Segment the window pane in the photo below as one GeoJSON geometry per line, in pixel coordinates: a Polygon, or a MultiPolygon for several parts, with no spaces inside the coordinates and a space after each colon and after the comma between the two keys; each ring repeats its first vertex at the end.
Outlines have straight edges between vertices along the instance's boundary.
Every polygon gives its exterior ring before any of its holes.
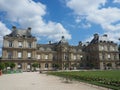
{"type": "Polygon", "coordinates": [[[22,42],[18,42],[18,47],[22,47],[22,42]]]}
{"type": "Polygon", "coordinates": [[[28,58],[32,57],[31,56],[31,53],[28,53],[28,58]]]}
{"type": "Polygon", "coordinates": [[[12,57],[12,52],[8,52],[8,58],[11,59],[12,57]]]}
{"type": "Polygon", "coordinates": [[[74,55],[74,60],[76,60],[76,55],[74,55]]]}
{"type": "Polygon", "coordinates": [[[18,52],[18,58],[21,58],[22,57],[22,53],[20,52],[18,52]]]}
{"type": "Polygon", "coordinates": [[[13,45],[12,41],[9,41],[9,47],[12,47],[13,45]]]}
{"type": "Polygon", "coordinates": [[[31,48],[32,47],[32,43],[30,42],[28,42],[28,48],[31,48]]]}
{"type": "Polygon", "coordinates": [[[37,55],[37,59],[40,59],[40,55],[37,55]]]}
{"type": "Polygon", "coordinates": [[[45,68],[48,68],[48,63],[46,63],[45,66],[45,68]]]}
{"type": "Polygon", "coordinates": [[[108,58],[110,58],[110,54],[108,54],[108,58]]]}
{"type": "Polygon", "coordinates": [[[45,55],[45,59],[48,59],[48,55],[45,55]]]}

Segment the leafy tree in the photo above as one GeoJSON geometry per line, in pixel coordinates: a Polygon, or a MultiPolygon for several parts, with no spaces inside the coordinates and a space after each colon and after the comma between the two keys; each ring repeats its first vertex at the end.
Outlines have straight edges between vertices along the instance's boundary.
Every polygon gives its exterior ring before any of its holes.
{"type": "Polygon", "coordinates": [[[5,66],[5,64],[4,63],[0,63],[0,70],[4,70],[5,66]]]}
{"type": "Polygon", "coordinates": [[[66,70],[69,66],[69,63],[65,63],[64,66],[66,70]]]}
{"type": "Polygon", "coordinates": [[[10,63],[10,68],[13,70],[14,67],[16,66],[15,63],[11,62],[13,63],[10,63]]]}
{"type": "Polygon", "coordinates": [[[32,66],[34,69],[35,72],[36,70],[36,68],[40,66],[39,65],[37,62],[34,62],[32,65],[32,66]]]}
{"type": "Polygon", "coordinates": [[[61,64],[55,63],[53,64],[53,68],[58,69],[59,69],[60,65],[61,64]]]}
{"type": "Polygon", "coordinates": [[[5,62],[5,67],[7,72],[7,67],[10,67],[10,62],[5,62]]]}

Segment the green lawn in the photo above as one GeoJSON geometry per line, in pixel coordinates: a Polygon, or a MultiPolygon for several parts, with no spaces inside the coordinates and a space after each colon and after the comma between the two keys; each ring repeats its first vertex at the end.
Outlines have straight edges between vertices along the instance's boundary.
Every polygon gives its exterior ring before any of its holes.
{"type": "Polygon", "coordinates": [[[49,72],[48,74],[54,75],[66,78],[68,78],[84,82],[97,85],[100,86],[106,87],[109,88],[116,90],[120,90],[120,70],[111,70],[107,71],[77,71],[63,72],[49,72]]]}

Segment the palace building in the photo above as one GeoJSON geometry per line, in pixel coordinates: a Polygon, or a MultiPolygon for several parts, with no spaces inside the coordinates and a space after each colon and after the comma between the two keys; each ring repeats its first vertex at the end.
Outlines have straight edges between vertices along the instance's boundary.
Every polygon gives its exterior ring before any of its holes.
{"type": "Polygon", "coordinates": [[[110,41],[107,39],[107,35],[100,36],[97,34],[95,34],[93,40],[86,45],[81,42],[79,42],[77,46],[69,45],[64,36],[61,37],[61,40],[55,43],[52,43],[50,40],[48,44],[38,44],[37,41],[36,37],[31,34],[31,28],[25,29],[24,30],[16,28],[14,25],[10,34],[3,37],[3,38],[2,57],[1,62],[14,62],[16,65],[15,69],[21,69],[24,71],[33,70],[32,65],[35,61],[36,62],[39,64],[39,68],[37,69],[44,70],[54,70],[58,69],[62,70],[67,69],[82,69],[86,68],[105,69],[118,69],[119,67],[120,62],[119,57],[118,45],[112,41],[110,41]]]}

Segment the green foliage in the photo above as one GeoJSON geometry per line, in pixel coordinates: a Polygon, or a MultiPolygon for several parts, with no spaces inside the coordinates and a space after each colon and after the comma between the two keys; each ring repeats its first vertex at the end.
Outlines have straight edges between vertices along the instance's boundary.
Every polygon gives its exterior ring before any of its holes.
{"type": "Polygon", "coordinates": [[[40,65],[36,62],[35,61],[32,65],[32,67],[38,67],[40,65]]]}
{"type": "Polygon", "coordinates": [[[0,62],[0,70],[4,70],[5,66],[5,64],[0,62]]]}
{"type": "Polygon", "coordinates": [[[11,62],[10,64],[10,68],[13,69],[15,67],[15,63],[11,62]]]}
{"type": "Polygon", "coordinates": [[[60,65],[61,64],[55,63],[54,62],[53,66],[55,69],[59,69],[60,65]]]}
{"type": "Polygon", "coordinates": [[[50,74],[63,77],[69,76],[71,78],[76,80],[85,82],[93,84],[100,86],[106,87],[109,88],[116,90],[120,90],[120,71],[118,70],[112,70],[110,71],[82,71],[74,72],[76,71],[72,72],[52,72],[48,73],[50,74]]]}
{"type": "Polygon", "coordinates": [[[65,63],[64,66],[66,68],[70,67],[69,66],[69,63],[65,63]]]}
{"type": "Polygon", "coordinates": [[[32,66],[34,69],[35,71],[38,66],[39,68],[39,64],[36,62],[35,61],[32,65],[32,66]]]}
{"type": "Polygon", "coordinates": [[[10,67],[10,62],[5,62],[5,67],[7,71],[7,67],[10,67]]]}

